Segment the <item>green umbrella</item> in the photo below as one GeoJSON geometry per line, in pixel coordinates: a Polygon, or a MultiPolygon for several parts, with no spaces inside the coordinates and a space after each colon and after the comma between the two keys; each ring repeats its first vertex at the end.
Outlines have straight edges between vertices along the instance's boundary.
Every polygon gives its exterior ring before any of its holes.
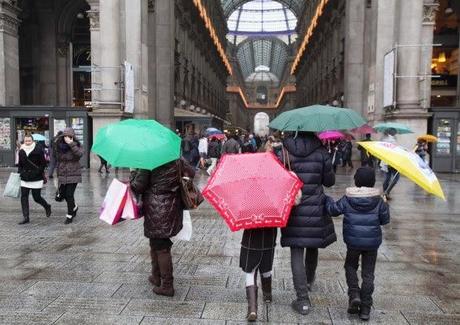
{"type": "Polygon", "coordinates": [[[119,167],[140,168],[150,170],[180,158],[181,142],[181,138],[172,131],[154,120],[129,119],[101,128],[98,132],[91,150],[99,155],[110,163],[113,167],[119,167]]]}
{"type": "Polygon", "coordinates": [[[319,105],[314,105],[284,112],[274,119],[269,125],[270,128],[277,129],[283,131],[302,131],[319,132],[329,130],[343,130],[356,128],[365,124],[366,122],[360,114],[350,109],[319,105]]]}
{"type": "Polygon", "coordinates": [[[412,133],[414,132],[407,126],[401,123],[389,122],[387,123],[380,123],[374,126],[374,129],[379,132],[384,132],[389,129],[395,129],[397,133],[401,134],[405,134],[412,133]]]}

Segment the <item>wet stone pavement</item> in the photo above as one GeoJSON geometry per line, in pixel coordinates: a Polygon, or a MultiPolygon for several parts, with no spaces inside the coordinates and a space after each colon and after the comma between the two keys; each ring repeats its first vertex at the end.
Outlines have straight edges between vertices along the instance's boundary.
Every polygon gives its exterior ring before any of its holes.
{"type": "MultiPolygon", "coordinates": [[[[106,190],[114,176],[102,176],[94,172],[85,172],[83,184],[77,187],[76,200],[80,208],[78,215],[72,225],[64,225],[65,204],[52,201],[56,189],[51,181],[47,186],[43,196],[54,205],[52,216],[48,219],[31,198],[31,224],[18,226],[21,216],[19,200],[0,197],[0,324],[245,324],[246,305],[244,286],[244,277],[238,266],[240,233],[231,233],[213,209],[206,203],[192,213],[194,232],[191,242],[176,242],[173,248],[176,295],[172,299],[154,295],[147,279],[150,269],[148,242],[143,236],[142,221],[127,221],[115,226],[106,225],[98,220],[98,211],[106,190]]],[[[374,303],[370,324],[460,324],[460,202],[460,175],[440,175],[448,202],[444,202],[426,194],[403,177],[395,188],[391,205],[392,221],[384,230],[384,242],[379,251],[376,273],[374,303]]],[[[285,324],[360,324],[359,318],[346,314],[347,297],[343,266],[346,249],[342,239],[342,219],[337,217],[335,224],[339,240],[326,249],[321,250],[316,282],[311,297],[313,308],[308,316],[300,316],[291,310],[290,303],[294,296],[288,249],[277,246],[274,267],[274,303],[267,305],[259,304],[259,320],[265,322],[285,324]]],[[[341,171],[337,177],[337,186],[326,191],[337,199],[351,182],[352,176],[341,171]]],[[[6,180],[11,169],[0,169],[0,189],[2,193],[6,180]]],[[[206,183],[206,177],[202,175],[196,179],[201,187],[206,183]]],[[[120,178],[126,178],[127,174],[120,173],[120,178]]],[[[382,182],[380,175],[378,185],[382,182]]]]}

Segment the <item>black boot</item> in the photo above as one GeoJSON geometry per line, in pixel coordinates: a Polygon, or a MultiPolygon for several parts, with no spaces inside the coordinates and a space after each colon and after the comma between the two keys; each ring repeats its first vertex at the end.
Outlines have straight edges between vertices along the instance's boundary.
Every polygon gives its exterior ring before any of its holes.
{"type": "Polygon", "coordinates": [[[266,278],[262,276],[261,277],[261,282],[262,286],[263,298],[264,302],[268,303],[272,302],[272,278],[271,276],[266,278]]]}
{"type": "Polygon", "coordinates": [[[170,297],[174,296],[173,277],[173,266],[172,262],[171,249],[167,248],[168,249],[158,250],[156,251],[160,273],[161,281],[161,286],[157,287],[153,287],[153,292],[158,295],[168,296],[170,297]]]}
{"type": "Polygon", "coordinates": [[[347,312],[350,314],[356,314],[359,312],[359,308],[361,305],[361,301],[359,293],[355,292],[351,292],[349,298],[349,304],[347,312]]]}
{"type": "Polygon", "coordinates": [[[292,308],[297,312],[302,315],[307,315],[309,312],[309,300],[307,299],[302,299],[298,298],[291,303],[292,308]]]}
{"type": "Polygon", "coordinates": [[[51,213],[51,205],[47,204],[49,205],[45,206],[45,209],[46,217],[50,217],[51,213]]]}
{"type": "Polygon", "coordinates": [[[360,319],[364,321],[368,321],[370,318],[371,307],[366,305],[361,305],[360,309],[359,314],[360,319]]]}
{"type": "Polygon", "coordinates": [[[30,222],[29,217],[23,217],[23,220],[17,224],[21,225],[26,224],[30,222]]]}
{"type": "Polygon", "coordinates": [[[153,247],[150,248],[151,261],[152,270],[151,268],[151,274],[148,278],[149,282],[154,286],[156,287],[160,287],[161,285],[161,278],[160,269],[159,265],[157,252],[155,251],[153,247]]]}
{"type": "Polygon", "coordinates": [[[246,293],[248,304],[248,306],[247,321],[252,322],[257,320],[257,310],[258,304],[257,300],[258,296],[258,290],[257,286],[253,285],[254,286],[250,286],[246,287],[246,293]]]}

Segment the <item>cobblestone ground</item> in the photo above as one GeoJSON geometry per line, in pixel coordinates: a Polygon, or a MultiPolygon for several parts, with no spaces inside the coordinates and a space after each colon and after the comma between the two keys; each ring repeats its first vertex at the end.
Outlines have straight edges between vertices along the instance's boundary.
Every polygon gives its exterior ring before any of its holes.
{"type": "MultiPolygon", "coordinates": [[[[246,302],[244,288],[244,278],[238,266],[240,233],[231,233],[213,209],[206,203],[192,213],[194,232],[191,242],[177,242],[173,248],[176,295],[173,299],[154,295],[147,280],[150,264],[147,240],[143,236],[142,221],[128,221],[112,227],[98,221],[98,209],[113,175],[107,177],[85,171],[84,183],[77,188],[76,201],[80,207],[79,214],[72,225],[64,225],[65,204],[52,201],[55,189],[53,183],[47,185],[44,195],[53,205],[53,214],[48,220],[40,207],[31,200],[31,224],[18,226],[21,216],[19,200],[0,197],[0,324],[234,324],[245,323],[246,302]]],[[[441,175],[447,203],[426,194],[404,178],[395,189],[391,205],[392,221],[384,230],[384,242],[379,251],[373,312],[369,323],[390,324],[460,324],[460,259],[458,245],[460,241],[460,176],[441,175]]],[[[313,308],[308,316],[299,316],[291,310],[290,303],[294,296],[288,249],[277,246],[274,268],[274,303],[259,306],[259,319],[270,323],[347,324],[361,323],[357,317],[346,315],[347,300],[343,264],[346,250],[342,240],[341,218],[336,218],[335,223],[339,241],[321,251],[316,284],[311,297],[313,308]]],[[[327,192],[338,199],[352,179],[351,175],[342,174],[337,176],[337,185],[327,192]]],[[[1,169],[0,174],[0,188],[2,192],[10,169],[1,169]]],[[[201,187],[206,181],[206,176],[199,176],[198,181],[201,187]]]]}

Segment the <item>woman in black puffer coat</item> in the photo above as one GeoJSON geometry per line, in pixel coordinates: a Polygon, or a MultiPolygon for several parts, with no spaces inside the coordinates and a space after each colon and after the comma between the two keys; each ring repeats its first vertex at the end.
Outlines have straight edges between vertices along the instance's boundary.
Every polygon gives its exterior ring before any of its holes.
{"type": "Polygon", "coordinates": [[[324,248],[337,240],[332,219],[324,213],[326,196],[323,192],[323,186],[329,187],[335,184],[335,175],[332,169],[330,154],[320,141],[313,133],[305,132],[299,132],[298,136],[287,138],[284,143],[289,155],[291,168],[303,182],[301,203],[293,208],[287,226],[282,229],[281,246],[291,248],[291,264],[294,285],[297,295],[297,300],[293,301],[292,306],[296,311],[302,314],[307,314],[309,310],[308,301],[308,292],[314,280],[318,259],[318,248],[324,248]],[[305,248],[306,252],[304,261],[305,248]]]}
{"type": "Polygon", "coordinates": [[[159,295],[174,296],[173,279],[173,267],[171,253],[172,242],[170,238],[178,234],[182,228],[183,214],[184,207],[182,202],[179,179],[179,171],[181,168],[183,175],[192,178],[196,175],[194,170],[185,160],[181,159],[163,165],[156,168],[151,171],[145,170],[139,170],[133,173],[130,184],[131,188],[136,195],[142,195],[144,223],[144,235],[150,240],[150,251],[152,262],[152,273],[149,277],[149,280],[154,287],[153,292],[159,295]]]}

